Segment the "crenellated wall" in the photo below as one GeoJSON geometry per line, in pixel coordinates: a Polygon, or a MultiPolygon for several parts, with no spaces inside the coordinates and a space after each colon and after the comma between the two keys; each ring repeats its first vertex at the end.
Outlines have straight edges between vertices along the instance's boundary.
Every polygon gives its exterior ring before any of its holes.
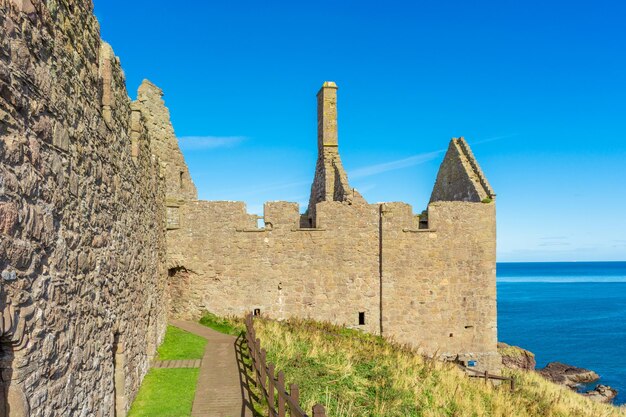
{"type": "Polygon", "coordinates": [[[180,228],[168,231],[168,255],[178,260],[178,268],[170,279],[179,296],[172,298],[172,313],[177,317],[198,318],[203,311],[239,316],[259,308],[263,315],[279,319],[295,316],[326,320],[390,337],[417,347],[427,354],[436,354],[449,359],[478,360],[480,368],[499,369],[496,348],[495,239],[495,204],[460,202],[437,202],[429,205],[429,227],[421,230],[410,206],[403,203],[349,205],[338,202],[322,202],[317,205],[317,229],[299,228],[299,208],[296,203],[278,202],[266,203],[264,211],[265,228],[258,228],[255,216],[247,215],[243,202],[219,202],[193,201],[180,206],[180,228]],[[359,313],[365,313],[365,324],[359,325],[359,313]]]}
{"type": "Polygon", "coordinates": [[[0,373],[0,415],[23,416],[123,416],[134,397],[165,330],[168,309],[165,260],[165,189],[142,116],[132,109],[120,64],[109,45],[102,43],[90,0],[0,0],[0,373]]]}
{"type": "MultiPolygon", "coordinates": [[[[169,256],[178,260],[180,265],[185,268],[182,297],[172,300],[173,314],[191,319],[198,317],[204,309],[219,314],[240,316],[257,308],[271,317],[284,318],[295,315],[354,324],[357,312],[365,312],[367,319],[364,328],[376,334],[378,327],[379,296],[378,271],[378,211],[375,205],[348,206],[338,202],[322,202],[317,205],[318,229],[299,229],[299,207],[296,203],[274,202],[265,204],[265,229],[258,229],[256,219],[246,214],[244,203],[195,201],[180,206],[180,229],[168,230],[169,256]],[[345,308],[336,305],[339,299],[345,308]]],[[[174,286],[182,274],[172,276],[174,286]]]]}

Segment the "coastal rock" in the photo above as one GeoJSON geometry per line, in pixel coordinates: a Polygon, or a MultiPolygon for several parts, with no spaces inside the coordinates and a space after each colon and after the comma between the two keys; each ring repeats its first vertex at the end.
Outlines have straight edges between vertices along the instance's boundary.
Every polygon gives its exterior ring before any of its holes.
{"type": "Polygon", "coordinates": [[[618,395],[618,391],[614,389],[609,386],[598,384],[593,391],[591,390],[581,394],[595,401],[606,403],[610,403],[618,395]]]}
{"type": "Polygon", "coordinates": [[[544,368],[537,372],[550,381],[560,384],[565,385],[571,388],[574,388],[582,383],[587,383],[595,381],[600,378],[598,374],[593,371],[582,368],[580,368],[557,362],[551,362],[544,368]]]}
{"type": "Polygon", "coordinates": [[[511,369],[534,370],[536,365],[535,355],[531,352],[522,348],[516,346],[512,346],[498,341],[497,349],[502,358],[502,364],[507,368],[511,369]]]}

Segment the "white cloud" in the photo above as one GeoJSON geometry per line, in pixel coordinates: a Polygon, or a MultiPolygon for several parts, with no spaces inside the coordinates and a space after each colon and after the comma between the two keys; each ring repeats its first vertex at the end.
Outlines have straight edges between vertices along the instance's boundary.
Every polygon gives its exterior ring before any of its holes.
{"type": "MultiPolygon", "coordinates": [[[[376,164],[355,169],[349,173],[349,179],[357,179],[371,176],[385,172],[406,168],[422,164],[437,158],[446,151],[446,148],[434,151],[418,154],[405,158],[384,163],[376,164]]],[[[512,137],[518,136],[518,133],[512,133],[483,139],[476,141],[472,141],[472,145],[477,145],[512,137]]]]}
{"type": "Polygon", "coordinates": [[[423,153],[405,158],[389,162],[371,165],[359,168],[352,171],[348,175],[350,179],[355,179],[367,177],[386,172],[414,166],[430,161],[440,156],[445,150],[439,150],[431,152],[423,153]]]}
{"type": "Polygon", "coordinates": [[[490,142],[508,138],[519,136],[519,133],[510,133],[512,134],[501,135],[483,139],[481,140],[473,141],[472,140],[471,145],[476,145],[490,142]]]}
{"type": "Polygon", "coordinates": [[[203,150],[235,146],[247,139],[242,136],[187,136],[178,138],[179,146],[184,150],[203,150]]]}

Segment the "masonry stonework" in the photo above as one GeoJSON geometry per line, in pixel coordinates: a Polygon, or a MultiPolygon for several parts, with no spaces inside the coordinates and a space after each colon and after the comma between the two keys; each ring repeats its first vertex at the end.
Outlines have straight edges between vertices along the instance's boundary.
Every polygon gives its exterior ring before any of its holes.
{"type": "Polygon", "coordinates": [[[0,303],[0,416],[123,416],[127,412],[164,332],[168,310],[165,259],[165,186],[151,144],[159,140],[150,137],[140,112],[134,111],[125,87],[124,75],[110,46],[101,42],[91,0],[0,0],[0,303]]]}
{"type": "Polygon", "coordinates": [[[453,139],[441,166],[427,210],[417,217],[409,205],[397,202],[370,204],[350,186],[338,152],[337,85],[327,81],[318,93],[318,158],[308,208],[302,215],[296,202],[266,202],[261,228],[242,202],[200,201],[180,149],[160,89],[147,80],[140,86],[135,103],[129,99],[121,66],[111,47],[101,40],[91,0],[0,0],[0,325],[0,415],[124,417],[164,334],[167,317],[196,318],[206,310],[219,314],[242,316],[252,310],[277,319],[300,317],[325,320],[378,334],[412,345],[426,354],[464,362],[477,361],[477,369],[498,370],[500,362],[496,351],[495,196],[464,139],[453,139]]]}
{"type": "Polygon", "coordinates": [[[180,201],[176,219],[178,225],[167,232],[168,263],[177,267],[170,270],[170,286],[177,296],[171,300],[172,315],[195,319],[207,310],[220,314],[241,316],[255,310],[272,318],[304,317],[325,320],[393,338],[399,342],[410,344],[426,354],[477,365],[476,369],[498,371],[501,362],[496,350],[497,336],[495,268],[495,196],[464,138],[453,139],[441,166],[428,208],[421,216],[415,216],[411,207],[403,203],[368,204],[359,193],[350,186],[338,152],[337,109],[337,85],[326,81],[318,93],[318,159],[307,211],[301,216],[298,204],[285,202],[265,203],[263,219],[265,227],[258,228],[256,216],[248,215],[243,202],[198,201],[194,199],[180,201]]]}

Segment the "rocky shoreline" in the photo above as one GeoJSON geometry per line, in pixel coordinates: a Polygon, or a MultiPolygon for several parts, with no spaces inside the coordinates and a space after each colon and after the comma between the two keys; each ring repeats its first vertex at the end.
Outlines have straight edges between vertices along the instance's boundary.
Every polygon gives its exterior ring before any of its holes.
{"type": "Polygon", "coordinates": [[[536,369],[536,363],[535,356],[532,352],[516,346],[511,346],[504,343],[498,343],[498,351],[502,357],[503,366],[510,369],[519,369],[529,371],[535,371],[548,380],[558,384],[563,385],[595,401],[606,403],[611,403],[618,393],[617,390],[605,385],[599,384],[592,390],[581,392],[578,391],[581,385],[591,383],[599,380],[600,376],[594,371],[557,362],[548,363],[543,369],[536,369]]]}

